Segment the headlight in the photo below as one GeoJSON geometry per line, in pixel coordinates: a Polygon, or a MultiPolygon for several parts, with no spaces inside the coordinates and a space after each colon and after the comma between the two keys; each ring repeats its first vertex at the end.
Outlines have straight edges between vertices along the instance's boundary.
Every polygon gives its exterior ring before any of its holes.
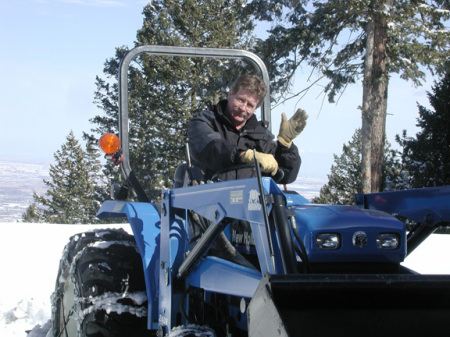
{"type": "Polygon", "coordinates": [[[380,249],[392,250],[398,248],[400,243],[399,237],[397,234],[393,233],[380,233],[377,237],[377,247],[380,249]]]}
{"type": "Polygon", "coordinates": [[[341,242],[340,235],[336,233],[322,233],[317,235],[316,242],[316,247],[323,250],[336,250],[340,248],[341,244],[341,242]]]}

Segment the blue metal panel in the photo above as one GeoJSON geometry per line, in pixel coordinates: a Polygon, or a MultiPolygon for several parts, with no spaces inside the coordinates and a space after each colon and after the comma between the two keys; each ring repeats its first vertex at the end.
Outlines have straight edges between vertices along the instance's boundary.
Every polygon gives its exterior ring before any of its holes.
{"type": "MultiPolygon", "coordinates": [[[[226,217],[235,219],[239,219],[249,221],[251,226],[262,272],[276,273],[281,266],[281,262],[279,254],[275,254],[275,270],[269,252],[268,241],[263,212],[259,194],[259,186],[256,178],[246,179],[193,186],[180,189],[174,189],[169,192],[171,200],[169,204],[173,207],[193,210],[202,216],[215,223],[219,222],[226,217]]],[[[284,195],[276,183],[271,178],[263,178],[262,182],[265,195],[269,194],[284,195]]],[[[272,206],[269,202],[267,205],[267,213],[271,211],[272,206]]],[[[276,237],[273,232],[273,242],[276,243],[276,237]]],[[[273,248],[277,251],[277,245],[273,248]]]]}
{"type": "Polygon", "coordinates": [[[171,250],[172,246],[170,242],[170,226],[174,219],[174,215],[172,214],[170,204],[167,192],[164,191],[161,206],[161,242],[160,257],[159,284],[159,295],[158,325],[167,326],[172,326],[172,311],[173,307],[172,300],[173,296],[172,289],[172,277],[173,279],[171,264],[173,260],[171,256],[171,250]]]}
{"type": "MultiPolygon", "coordinates": [[[[264,220],[259,199],[259,187],[256,178],[238,180],[192,186],[181,189],[175,189],[170,191],[172,207],[195,210],[197,213],[215,223],[219,222],[226,217],[245,220],[264,224],[264,220]]],[[[263,185],[266,193],[282,194],[281,191],[271,178],[263,178],[263,185]]]]}
{"type": "Polygon", "coordinates": [[[299,234],[304,240],[310,262],[402,262],[406,256],[406,231],[402,222],[386,213],[372,210],[363,210],[359,208],[351,206],[336,206],[316,205],[311,204],[291,207],[295,211],[299,234]],[[317,249],[315,242],[318,233],[337,233],[341,236],[342,244],[340,249],[327,251],[317,249]],[[377,248],[376,239],[379,233],[397,233],[400,239],[400,248],[393,250],[382,250],[377,248]],[[367,245],[361,248],[354,246],[352,241],[354,233],[361,231],[366,233],[368,241],[367,245]]]}
{"type": "Polygon", "coordinates": [[[243,297],[250,298],[252,297],[262,277],[262,273],[259,271],[250,269],[216,257],[207,256],[200,265],[193,269],[188,278],[188,283],[193,286],[199,287],[208,291],[243,297]]]}
{"type": "Polygon", "coordinates": [[[440,187],[425,188],[399,191],[385,192],[369,194],[364,195],[360,194],[356,195],[357,204],[365,208],[380,210],[392,214],[397,214],[420,223],[426,223],[434,225],[440,222],[450,223],[450,186],[442,186],[440,187]]]}
{"type": "MultiPolygon", "coordinates": [[[[264,224],[258,223],[250,222],[251,228],[255,243],[255,245],[262,274],[267,273],[276,273],[276,270],[274,268],[270,254],[268,241],[267,236],[267,232],[264,224]]],[[[278,259],[276,259],[276,264],[279,264],[281,261],[278,259]]]]}

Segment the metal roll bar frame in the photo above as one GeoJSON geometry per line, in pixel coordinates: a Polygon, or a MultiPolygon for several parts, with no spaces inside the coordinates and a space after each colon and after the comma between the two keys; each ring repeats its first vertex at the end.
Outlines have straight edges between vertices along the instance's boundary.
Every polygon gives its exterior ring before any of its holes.
{"type": "Polygon", "coordinates": [[[265,98],[261,107],[261,118],[267,123],[269,130],[271,127],[270,94],[269,78],[267,68],[261,59],[255,54],[244,50],[234,49],[210,48],[187,47],[171,46],[149,45],[143,45],[135,48],[129,51],[122,60],[119,67],[119,135],[123,157],[123,161],[121,167],[123,173],[134,189],[139,199],[146,199],[142,193],[144,193],[140,186],[135,186],[137,182],[131,168],[129,160],[129,151],[128,122],[129,116],[128,93],[128,70],[131,62],[138,56],[142,54],[147,54],[161,56],[209,57],[212,58],[227,58],[244,59],[250,62],[256,69],[266,85],[267,89],[267,93],[265,98]]]}

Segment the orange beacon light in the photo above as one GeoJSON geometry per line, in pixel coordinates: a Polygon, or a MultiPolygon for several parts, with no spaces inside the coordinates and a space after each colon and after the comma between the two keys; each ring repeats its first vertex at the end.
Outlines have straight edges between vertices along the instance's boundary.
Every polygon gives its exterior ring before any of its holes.
{"type": "Polygon", "coordinates": [[[103,152],[107,155],[112,155],[116,153],[119,150],[120,146],[120,142],[119,138],[115,134],[110,133],[103,135],[99,140],[99,146],[103,152]]]}

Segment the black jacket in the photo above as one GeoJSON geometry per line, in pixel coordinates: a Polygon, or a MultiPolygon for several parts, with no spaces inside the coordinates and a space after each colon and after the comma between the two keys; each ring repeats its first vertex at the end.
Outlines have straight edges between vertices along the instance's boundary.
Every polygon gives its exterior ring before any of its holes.
{"type": "MultiPolygon", "coordinates": [[[[285,176],[277,183],[284,184],[293,182],[297,177],[301,162],[297,147],[293,144],[288,148],[274,140],[273,135],[253,114],[239,131],[235,128],[230,119],[227,109],[227,100],[223,100],[213,107],[213,111],[204,110],[196,114],[190,121],[188,132],[189,144],[192,164],[200,168],[204,173],[206,179],[211,179],[216,173],[233,166],[240,165],[239,153],[250,149],[265,153],[273,154],[278,163],[285,176]]],[[[255,176],[255,168],[248,167],[219,173],[219,180],[230,180],[247,178],[255,176]]]]}

